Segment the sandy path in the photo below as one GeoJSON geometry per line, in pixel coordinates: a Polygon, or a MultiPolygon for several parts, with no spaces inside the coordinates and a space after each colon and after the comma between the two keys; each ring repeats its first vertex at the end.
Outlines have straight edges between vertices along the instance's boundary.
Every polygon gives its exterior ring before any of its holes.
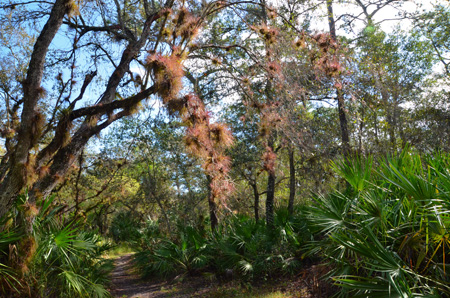
{"type": "Polygon", "coordinates": [[[261,293],[250,293],[244,288],[240,286],[239,282],[221,283],[207,281],[200,276],[187,278],[176,283],[162,280],[142,280],[135,271],[133,265],[133,254],[127,254],[116,259],[114,263],[115,267],[111,275],[111,283],[110,292],[113,298],[166,298],[170,297],[177,298],[210,297],[272,297],[271,292],[275,294],[273,297],[300,297],[305,298],[309,297],[322,298],[332,296],[335,292],[330,285],[320,281],[320,277],[327,268],[320,268],[314,265],[301,270],[297,276],[285,279],[273,280],[267,288],[261,291],[257,285],[254,286],[252,291],[261,293]],[[281,291],[285,295],[280,295],[281,291]]]}
{"type": "Polygon", "coordinates": [[[145,298],[168,297],[159,291],[164,283],[151,283],[143,281],[140,278],[134,271],[132,262],[133,254],[128,254],[123,256],[122,256],[115,260],[115,267],[111,277],[111,293],[113,297],[122,298],[145,298]]]}
{"type": "Polygon", "coordinates": [[[113,298],[161,298],[174,297],[179,298],[202,297],[210,297],[206,292],[211,288],[203,282],[205,281],[201,278],[189,280],[182,283],[173,284],[163,280],[142,280],[135,271],[133,265],[133,254],[127,254],[116,259],[114,263],[115,267],[111,275],[111,281],[110,292],[113,298]]]}

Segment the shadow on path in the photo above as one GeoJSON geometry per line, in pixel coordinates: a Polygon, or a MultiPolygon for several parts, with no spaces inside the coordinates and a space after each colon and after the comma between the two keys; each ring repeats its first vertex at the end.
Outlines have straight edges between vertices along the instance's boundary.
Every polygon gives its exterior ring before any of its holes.
{"type": "Polygon", "coordinates": [[[133,254],[129,254],[122,256],[115,260],[115,268],[111,276],[111,296],[120,298],[124,297],[131,298],[146,298],[167,297],[164,295],[160,295],[163,293],[158,293],[164,283],[149,283],[140,279],[137,273],[134,272],[132,258],[133,260],[133,254]]]}

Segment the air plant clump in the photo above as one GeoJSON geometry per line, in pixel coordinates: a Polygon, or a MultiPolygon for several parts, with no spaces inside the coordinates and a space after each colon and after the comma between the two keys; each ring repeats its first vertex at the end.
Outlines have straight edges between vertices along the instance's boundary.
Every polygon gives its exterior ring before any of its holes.
{"type": "Polygon", "coordinates": [[[72,0],[66,4],[67,12],[68,17],[72,17],[77,16],[80,14],[79,7],[80,1],[76,1],[72,0]],[[79,3],[76,3],[77,2],[79,3]]]}
{"type": "Polygon", "coordinates": [[[334,59],[328,61],[325,71],[331,76],[335,76],[340,74],[342,72],[342,68],[341,65],[337,59],[338,58],[334,58],[334,59]]]}
{"type": "Polygon", "coordinates": [[[167,104],[167,108],[169,115],[173,115],[177,113],[181,116],[186,108],[187,106],[187,101],[186,97],[176,97],[178,98],[173,98],[168,101],[167,104]]]}
{"type": "Polygon", "coordinates": [[[225,198],[226,198],[229,193],[233,192],[235,188],[233,183],[231,181],[220,176],[215,176],[214,178],[213,176],[210,185],[212,198],[216,198],[222,201],[222,205],[226,206],[225,198]]]}
{"type": "Polygon", "coordinates": [[[45,176],[47,176],[50,172],[50,167],[48,166],[43,166],[38,169],[39,176],[41,179],[45,176]]]}
{"type": "Polygon", "coordinates": [[[282,77],[282,72],[281,67],[277,62],[273,61],[272,61],[268,63],[267,67],[269,71],[269,74],[273,77],[282,77]]]}
{"type": "Polygon", "coordinates": [[[263,166],[264,170],[270,173],[274,173],[275,169],[275,164],[277,156],[269,146],[268,145],[265,149],[265,151],[262,156],[263,166]]]}
{"type": "Polygon", "coordinates": [[[0,129],[0,137],[4,138],[8,138],[9,139],[13,138],[16,132],[13,128],[7,127],[6,128],[0,129]]]}
{"type": "Polygon", "coordinates": [[[263,138],[267,138],[270,134],[272,130],[278,126],[282,121],[282,118],[275,108],[277,108],[277,104],[275,103],[269,104],[271,105],[266,104],[260,105],[261,107],[260,113],[261,117],[261,120],[259,124],[259,136],[263,138]]]}
{"type": "Polygon", "coordinates": [[[211,60],[212,64],[216,66],[220,66],[222,64],[222,60],[218,57],[212,57],[211,60]]]}
{"type": "Polygon", "coordinates": [[[36,90],[37,94],[40,99],[46,97],[47,93],[47,91],[41,86],[42,87],[38,87],[36,90]]]}
{"type": "Polygon", "coordinates": [[[307,47],[306,42],[305,36],[303,33],[300,37],[293,41],[293,47],[296,49],[305,49],[307,47]]]}
{"type": "Polygon", "coordinates": [[[277,107],[274,103],[272,106],[270,110],[267,110],[262,113],[262,121],[268,123],[269,123],[273,126],[275,126],[282,121],[282,117],[280,115],[275,109],[277,107]]]}
{"type": "Polygon", "coordinates": [[[221,123],[214,123],[210,125],[210,129],[211,137],[215,145],[217,146],[226,148],[232,145],[233,141],[233,137],[231,133],[231,132],[227,126],[221,123]]]}
{"type": "Polygon", "coordinates": [[[267,15],[269,19],[273,20],[278,16],[277,12],[275,8],[268,8],[267,11],[267,15]]]}
{"type": "Polygon", "coordinates": [[[172,31],[168,28],[167,27],[165,28],[161,31],[161,36],[165,37],[166,38],[167,38],[171,35],[172,31]]]}
{"type": "Polygon", "coordinates": [[[178,13],[173,16],[172,23],[174,24],[173,37],[175,39],[180,36],[183,40],[188,40],[193,38],[199,33],[200,18],[196,17],[190,13],[187,8],[183,7],[178,12],[178,13]]]}
{"type": "Polygon", "coordinates": [[[331,37],[329,33],[320,33],[313,36],[312,35],[313,40],[315,40],[318,46],[323,49],[327,48],[332,42],[331,37]]]}
{"type": "Polygon", "coordinates": [[[210,123],[210,116],[201,99],[194,94],[188,94],[180,98],[172,98],[167,101],[166,105],[170,113],[178,113],[184,123],[187,127],[184,140],[187,150],[192,154],[200,158],[203,162],[202,166],[208,176],[211,177],[211,199],[214,200],[217,198],[224,199],[232,189],[232,184],[227,182],[227,175],[230,169],[231,162],[229,158],[224,155],[224,149],[232,145],[233,137],[230,131],[226,125],[219,123],[210,123]]]}
{"type": "Polygon", "coordinates": [[[179,112],[182,119],[188,126],[192,126],[196,124],[205,123],[209,123],[210,116],[203,103],[199,97],[191,93],[192,94],[185,95],[181,101],[183,102],[183,106],[179,112]]]}
{"type": "Polygon", "coordinates": [[[154,79],[157,90],[158,95],[162,98],[164,103],[166,103],[177,96],[182,87],[182,78],[184,74],[181,62],[179,58],[175,55],[168,56],[164,56],[160,54],[155,54],[147,56],[147,64],[149,68],[153,71],[154,79]]]}
{"type": "Polygon", "coordinates": [[[36,181],[38,177],[38,176],[35,170],[36,160],[36,155],[34,154],[30,154],[27,161],[23,166],[23,167],[26,172],[25,180],[28,187],[32,186],[36,181]]]}
{"type": "Polygon", "coordinates": [[[317,48],[315,51],[311,51],[310,56],[311,61],[314,65],[314,67],[318,73],[322,73],[330,77],[335,77],[341,74],[342,70],[341,64],[339,60],[339,46],[331,37],[330,33],[320,33],[312,36],[312,40],[316,41],[317,48]]]}
{"type": "Polygon", "coordinates": [[[250,84],[250,80],[249,77],[245,76],[241,78],[241,82],[245,85],[249,85],[250,84]]]}
{"type": "Polygon", "coordinates": [[[268,27],[266,24],[261,24],[263,25],[256,26],[252,26],[251,29],[252,29],[260,35],[261,35],[266,42],[267,44],[271,45],[275,43],[277,39],[278,33],[279,33],[277,29],[268,27]]]}
{"type": "Polygon", "coordinates": [[[212,150],[211,142],[208,138],[208,133],[207,126],[199,125],[195,125],[195,126],[187,128],[186,133],[184,140],[186,146],[189,152],[198,157],[202,158],[206,158],[210,155],[210,151],[212,150]]]}
{"type": "Polygon", "coordinates": [[[209,176],[213,177],[226,174],[229,170],[231,166],[231,161],[229,157],[217,152],[211,152],[211,153],[203,164],[202,166],[206,172],[209,176]]]}
{"type": "Polygon", "coordinates": [[[180,27],[178,31],[180,36],[185,40],[194,38],[197,35],[199,31],[199,25],[198,27],[199,22],[199,18],[190,15],[187,19],[185,23],[181,26],[180,27]]]}

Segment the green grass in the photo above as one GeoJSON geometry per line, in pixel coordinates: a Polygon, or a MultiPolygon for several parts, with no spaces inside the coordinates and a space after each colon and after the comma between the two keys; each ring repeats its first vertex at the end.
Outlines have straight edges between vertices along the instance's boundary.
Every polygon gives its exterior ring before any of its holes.
{"type": "Polygon", "coordinates": [[[203,283],[199,277],[189,277],[184,280],[173,284],[167,284],[154,293],[166,295],[164,297],[177,297],[189,295],[189,297],[194,297],[198,298],[202,297],[215,298],[229,297],[240,298],[273,298],[310,297],[307,289],[300,286],[294,286],[293,288],[289,289],[283,286],[284,290],[280,288],[282,281],[283,285],[289,285],[292,281],[287,279],[285,280],[269,281],[265,284],[253,285],[249,283],[243,283],[237,280],[224,283],[213,282],[209,283],[203,280],[203,283]]]}
{"type": "Polygon", "coordinates": [[[103,256],[104,259],[113,259],[119,257],[123,255],[135,253],[136,251],[130,246],[125,243],[122,243],[116,246],[115,246],[106,252],[103,256]]]}
{"type": "Polygon", "coordinates": [[[273,292],[257,291],[253,290],[249,291],[250,290],[234,289],[229,288],[227,289],[219,289],[216,291],[212,291],[208,293],[208,297],[217,298],[225,297],[248,298],[282,298],[295,297],[288,293],[284,293],[280,291],[273,292]]]}

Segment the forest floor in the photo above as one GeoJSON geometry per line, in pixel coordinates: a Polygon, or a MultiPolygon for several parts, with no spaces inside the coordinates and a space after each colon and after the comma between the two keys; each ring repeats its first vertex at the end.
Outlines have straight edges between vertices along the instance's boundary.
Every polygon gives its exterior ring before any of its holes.
{"type": "Polygon", "coordinates": [[[324,273],[325,268],[315,265],[309,266],[300,271],[297,275],[289,277],[282,277],[275,279],[269,279],[256,283],[251,284],[236,280],[226,281],[219,281],[211,275],[207,276],[198,276],[179,278],[172,280],[152,279],[154,280],[144,280],[140,278],[133,265],[133,254],[127,254],[115,258],[115,268],[112,274],[112,278],[110,290],[113,297],[118,298],[152,298],[175,297],[179,298],[198,297],[217,297],[280,298],[296,297],[313,298],[317,298],[330,297],[334,292],[330,285],[320,280],[320,278],[324,273]]]}

